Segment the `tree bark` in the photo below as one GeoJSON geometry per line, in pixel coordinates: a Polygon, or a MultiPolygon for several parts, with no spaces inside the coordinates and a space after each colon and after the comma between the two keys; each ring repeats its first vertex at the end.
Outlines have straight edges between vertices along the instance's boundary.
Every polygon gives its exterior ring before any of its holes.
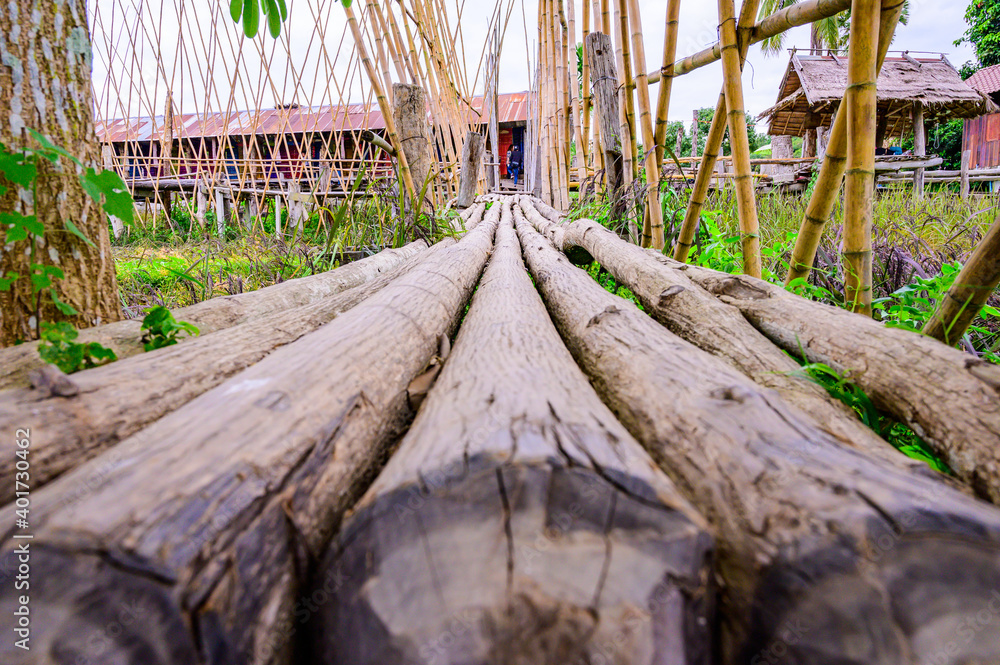
{"type": "MultiPolygon", "coordinates": [[[[35,214],[46,230],[42,239],[17,242],[10,247],[0,247],[0,276],[14,271],[21,276],[9,291],[0,291],[0,347],[38,338],[38,321],[67,321],[81,328],[119,320],[122,316],[108,231],[108,219],[103,210],[86,196],[77,178],[76,167],[65,159],[59,168],[41,159],[38,166],[37,195],[33,206],[22,200],[19,186],[7,183],[8,192],[0,198],[0,209],[20,211],[24,215],[35,214]],[[77,316],[62,315],[48,296],[43,297],[36,312],[30,279],[30,260],[27,250],[34,243],[35,263],[60,268],[66,276],[54,282],[53,289],[60,299],[77,310],[77,316]],[[93,248],[65,229],[68,220],[93,242],[93,248]]],[[[91,65],[92,57],[85,1],[78,0],[56,3],[14,0],[0,7],[0,142],[12,149],[32,147],[24,129],[33,128],[89,166],[101,167],[92,116],[91,65]]]]}
{"type": "MultiPolygon", "coordinates": [[[[460,241],[326,326],[274,352],[260,362],[32,495],[32,611],[45,618],[32,625],[34,649],[26,662],[45,662],[48,653],[73,663],[91,653],[93,629],[118,614],[123,598],[142,609],[142,619],[105,633],[103,662],[212,663],[292,663],[291,638],[298,626],[295,599],[314,555],[322,551],[341,517],[361,493],[412,414],[407,386],[428,367],[458,320],[491,250],[497,214],[460,241]]],[[[0,588],[1,628],[10,633],[16,593],[11,583],[0,588]]],[[[0,647],[3,662],[23,657],[5,640],[0,647]]],[[[5,548],[0,563],[8,567],[17,557],[12,545],[5,548]]],[[[14,514],[1,511],[6,524],[14,525],[14,514]]]]}
{"type": "MultiPolygon", "coordinates": [[[[430,260],[455,241],[448,238],[427,251],[421,252],[365,283],[308,304],[267,314],[172,346],[75,374],[55,392],[49,385],[0,392],[0,422],[9,429],[30,428],[33,433],[31,451],[32,491],[37,489],[211,389],[275,351],[326,324],[420,264],[430,260]]],[[[14,500],[16,448],[13,438],[0,442],[0,505],[14,500]]]]}
{"type": "Polygon", "coordinates": [[[586,47],[592,70],[594,102],[598,112],[601,145],[605,156],[605,175],[608,195],[613,201],[612,219],[619,220],[624,212],[624,207],[622,190],[624,182],[624,168],[619,120],[620,110],[618,87],[618,76],[614,58],[615,54],[610,36],[599,32],[592,32],[587,37],[586,47]]]}
{"type": "Polygon", "coordinates": [[[624,242],[595,222],[583,218],[565,227],[562,248],[582,247],[621,283],[627,286],[640,301],[647,312],[675,334],[732,365],[760,385],[774,389],[785,401],[813,419],[820,427],[843,443],[915,473],[939,475],[925,464],[902,455],[861,422],[850,408],[829,396],[826,390],[803,375],[799,365],[752,326],[735,307],[724,303],[669,265],[669,260],[660,253],[648,252],[624,242]]]}
{"type": "MultiPolygon", "coordinates": [[[[426,184],[428,193],[433,194],[434,184],[427,180],[432,166],[430,140],[430,131],[427,118],[427,105],[423,88],[418,85],[395,82],[392,86],[393,112],[396,129],[399,134],[403,151],[412,176],[416,195],[420,196],[426,184]]],[[[419,211],[423,202],[414,208],[419,211]]]]}
{"type": "MultiPolygon", "coordinates": [[[[175,319],[192,323],[198,327],[203,335],[281,310],[301,306],[366,282],[397,265],[407,258],[426,248],[425,241],[417,241],[398,249],[389,249],[372,256],[321,274],[297,279],[239,295],[218,297],[173,311],[175,319]]],[[[98,342],[114,350],[120,360],[143,352],[141,320],[127,320],[82,331],[77,340],[81,343],[98,342]]],[[[38,354],[36,342],[0,350],[0,388],[28,387],[30,373],[44,365],[38,354]]]]}
{"type": "Polygon", "coordinates": [[[913,332],[889,327],[841,309],[807,300],[760,280],[734,276],[688,265],[683,270],[692,280],[739,309],[758,330],[789,353],[804,354],[810,362],[824,363],[853,381],[882,409],[913,428],[979,496],[1000,503],[1000,375],[1000,368],[913,332]]]}
{"type": "Polygon", "coordinates": [[[801,665],[915,664],[938,645],[954,643],[953,663],[1000,659],[1000,644],[991,630],[980,631],[959,645],[954,638],[957,622],[995,601],[1000,592],[1000,511],[941,484],[906,472],[842,446],[776,397],[708,354],[677,338],[628,302],[608,293],[585,273],[573,267],[524,222],[517,223],[528,266],[562,338],[605,402],[710,522],[717,536],[717,574],[720,578],[721,663],[767,662],[770,658],[801,665]]]}
{"type": "Polygon", "coordinates": [[[466,136],[462,151],[461,162],[459,192],[456,207],[466,208],[472,205],[476,195],[479,171],[482,165],[483,145],[483,136],[477,132],[469,131],[466,136]]]}
{"type": "Polygon", "coordinates": [[[564,346],[526,272],[506,202],[494,252],[442,372],[401,445],[348,520],[318,570],[317,579],[347,581],[321,609],[314,632],[316,661],[346,664],[431,663],[709,663],[711,599],[709,564],[711,541],[699,517],[600,400],[564,346]],[[460,625],[461,638],[444,639],[460,625]]]}

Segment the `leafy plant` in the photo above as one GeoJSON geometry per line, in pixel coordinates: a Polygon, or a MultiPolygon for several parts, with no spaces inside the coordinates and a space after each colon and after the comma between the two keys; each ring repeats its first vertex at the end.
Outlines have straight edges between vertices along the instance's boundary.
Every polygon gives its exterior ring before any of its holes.
{"type": "Polygon", "coordinates": [[[188,322],[178,321],[166,307],[156,306],[149,310],[143,320],[142,325],[144,348],[146,352],[173,345],[180,341],[178,337],[182,332],[190,336],[195,336],[199,334],[199,328],[188,322]]]}
{"type": "Polygon", "coordinates": [[[41,342],[38,348],[40,357],[46,362],[56,365],[60,370],[67,374],[105,364],[117,360],[116,352],[96,342],[78,343],[74,341],[80,333],[68,322],[41,322],[41,342]]]}
{"type": "MultiPolygon", "coordinates": [[[[38,146],[16,150],[0,143],[0,172],[6,180],[24,190],[30,191],[32,205],[37,198],[37,186],[39,174],[39,160],[45,160],[59,168],[63,159],[67,159],[77,167],[79,181],[85,193],[108,213],[132,224],[134,211],[133,198],[118,174],[112,171],[97,171],[91,167],[85,167],[81,161],[64,149],[53,144],[43,135],[32,129],[27,130],[38,146]]],[[[57,266],[43,264],[37,261],[37,240],[44,238],[45,230],[44,225],[35,214],[27,215],[17,211],[2,211],[0,215],[0,228],[6,230],[5,244],[30,240],[29,272],[26,276],[10,270],[0,278],[0,290],[9,291],[21,278],[30,280],[36,321],[39,320],[42,297],[47,295],[62,314],[69,316],[79,313],[70,304],[62,302],[52,287],[54,280],[65,278],[64,272],[57,266]]],[[[72,221],[65,219],[64,228],[90,246],[95,246],[72,221]]],[[[7,188],[0,184],[0,196],[7,192],[7,188]]]]}

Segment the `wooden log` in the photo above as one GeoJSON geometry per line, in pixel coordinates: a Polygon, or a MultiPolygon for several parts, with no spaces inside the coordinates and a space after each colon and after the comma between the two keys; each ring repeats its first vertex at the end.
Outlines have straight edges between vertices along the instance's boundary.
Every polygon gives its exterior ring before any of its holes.
{"type": "Polygon", "coordinates": [[[345,524],[317,571],[316,578],[346,581],[320,610],[314,632],[316,661],[345,664],[420,663],[709,663],[712,583],[709,568],[711,541],[700,518],[601,401],[564,346],[524,268],[506,203],[494,252],[442,372],[401,445],[345,524]],[[457,625],[464,627],[460,639],[441,639],[457,625]]]}
{"type": "Polygon", "coordinates": [[[477,132],[469,131],[466,135],[462,150],[459,191],[456,206],[461,208],[471,206],[477,193],[478,175],[482,162],[484,139],[482,135],[477,132]]]}
{"type": "Polygon", "coordinates": [[[565,227],[562,242],[563,252],[575,246],[584,249],[621,283],[627,286],[643,305],[647,313],[683,339],[724,360],[760,385],[774,389],[788,404],[799,409],[842,443],[916,473],[938,474],[922,462],[905,457],[858,420],[853,411],[841,402],[829,396],[825,389],[801,374],[800,366],[753,327],[735,307],[723,303],[672,266],[677,265],[659,253],[645,251],[621,240],[617,236],[591,220],[581,219],[565,227]]]}
{"type": "Polygon", "coordinates": [[[709,521],[717,537],[716,573],[720,579],[720,663],[767,662],[767,658],[813,665],[914,664],[941,645],[955,643],[953,663],[997,660],[1000,648],[995,631],[982,630],[961,643],[955,637],[956,625],[1000,596],[1000,511],[930,479],[918,477],[841,445],[775,396],[708,354],[679,339],[627,301],[609,293],[582,271],[577,269],[524,222],[517,223],[527,263],[549,311],[566,344],[605,402],[709,521]]]}
{"type": "Polygon", "coordinates": [[[607,191],[612,201],[611,220],[619,221],[624,213],[622,190],[624,183],[624,169],[621,138],[619,134],[619,120],[620,111],[618,89],[618,79],[614,49],[610,36],[600,32],[592,32],[587,36],[586,47],[591,65],[593,80],[593,97],[598,113],[601,145],[605,156],[605,172],[607,191]]]}
{"type": "Polygon", "coordinates": [[[426,191],[434,191],[428,180],[432,164],[430,142],[430,131],[427,118],[427,104],[425,98],[424,88],[420,85],[395,82],[392,86],[392,103],[394,122],[412,179],[415,188],[414,191],[418,198],[426,191]]]}
{"type": "Polygon", "coordinates": [[[835,307],[810,301],[763,281],[729,275],[691,265],[683,270],[692,280],[738,308],[758,330],[789,353],[804,354],[810,362],[823,362],[861,387],[878,408],[889,413],[915,430],[979,496],[1000,502],[1000,451],[995,442],[1000,439],[1000,368],[918,334],[898,328],[891,328],[835,307]]]}
{"type": "Polygon", "coordinates": [[[1000,216],[997,216],[994,222],[963,267],[945,296],[940,300],[932,317],[923,328],[923,334],[953,346],[959,342],[969,327],[1000,283],[1000,216]]]}
{"type": "MultiPolygon", "coordinates": [[[[914,132],[914,143],[913,152],[914,156],[921,157],[926,156],[926,129],[924,123],[924,110],[922,102],[914,102],[912,110],[912,120],[914,132]]],[[[913,177],[913,197],[919,200],[924,198],[924,167],[919,167],[914,170],[913,177]]],[[[876,165],[876,173],[878,170],[878,165],[876,165]]]]}
{"type": "MultiPolygon", "coordinates": [[[[88,625],[100,626],[119,611],[124,598],[144,609],[143,619],[107,633],[102,662],[178,664],[291,663],[299,584],[308,573],[311,558],[323,550],[344,513],[362,493],[413,412],[407,392],[442,352],[449,333],[458,321],[489,254],[498,215],[494,215],[459,242],[320,329],[270,354],[267,358],[32,495],[32,611],[45,618],[33,624],[31,662],[44,662],[45,654],[58,654],[61,662],[74,662],[92,650],[88,625]],[[101,472],[113,452],[121,458],[88,486],[88,479],[101,472]]],[[[13,584],[0,588],[1,627],[8,632],[16,599],[13,584]]],[[[0,658],[10,663],[16,650],[6,640],[0,647],[0,658]]],[[[17,554],[9,544],[0,555],[0,564],[9,565],[17,554]]],[[[0,513],[11,524],[13,505],[0,513]]]]}
{"type": "MultiPolygon", "coordinates": [[[[370,280],[425,248],[426,242],[418,241],[397,249],[388,249],[373,256],[324,273],[288,281],[255,291],[232,296],[222,296],[173,311],[176,319],[193,323],[204,335],[269,313],[310,303],[323,297],[341,292],[370,280]]],[[[76,342],[83,343],[97,342],[114,350],[120,359],[143,352],[141,320],[128,320],[81,330],[76,342]]],[[[30,373],[44,365],[38,354],[36,341],[0,350],[0,388],[28,387],[30,373]]]]}
{"type": "MultiPolygon", "coordinates": [[[[170,347],[132,357],[68,377],[48,375],[49,380],[36,388],[19,388],[0,392],[0,422],[12,429],[29,428],[33,431],[31,454],[31,489],[35,490],[100,453],[284,346],[321,327],[425,261],[430,260],[455,241],[448,239],[360,285],[306,305],[276,311],[170,347]]],[[[0,441],[0,505],[14,499],[16,451],[14,440],[0,441]]]]}

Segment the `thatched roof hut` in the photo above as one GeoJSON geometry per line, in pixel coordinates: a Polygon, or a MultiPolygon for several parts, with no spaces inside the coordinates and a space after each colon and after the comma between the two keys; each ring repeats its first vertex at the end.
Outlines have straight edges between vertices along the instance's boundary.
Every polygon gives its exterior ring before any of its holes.
{"type": "MultiPolygon", "coordinates": [[[[887,57],[877,82],[879,131],[885,138],[912,133],[912,116],[916,104],[922,107],[925,121],[975,117],[987,113],[996,112],[998,108],[990,99],[968,85],[944,56],[916,58],[905,52],[897,57],[887,57]]],[[[762,113],[759,117],[770,121],[768,134],[800,136],[817,127],[829,127],[845,92],[847,79],[847,56],[834,54],[820,55],[801,54],[793,52],[781,86],[777,104],[762,113]]]]}

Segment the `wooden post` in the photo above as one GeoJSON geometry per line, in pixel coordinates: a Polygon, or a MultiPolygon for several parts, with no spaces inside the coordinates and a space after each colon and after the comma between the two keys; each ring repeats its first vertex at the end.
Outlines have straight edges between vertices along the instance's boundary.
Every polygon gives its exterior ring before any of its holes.
{"type": "MultiPolygon", "coordinates": [[[[394,83],[392,89],[393,119],[414,184],[416,196],[420,197],[425,185],[432,191],[427,179],[431,169],[430,132],[427,117],[427,106],[423,87],[414,84],[394,83]]],[[[422,201],[413,212],[418,212],[422,206],[422,201]]]]}
{"type": "Polygon", "coordinates": [[[966,201],[969,197],[970,192],[969,179],[969,167],[971,160],[971,150],[967,150],[962,153],[960,172],[960,186],[961,198],[966,201]]]}
{"type": "Polygon", "coordinates": [[[923,333],[952,346],[958,343],[1000,282],[1000,216],[998,216],[962,269],[944,298],[938,304],[934,314],[924,327],[923,333]]]}
{"type": "MultiPolygon", "coordinates": [[[[105,170],[116,171],[114,160],[114,148],[107,143],[102,146],[102,159],[105,170]]],[[[113,235],[115,239],[119,238],[124,230],[124,224],[122,220],[113,215],[109,215],[111,223],[113,235]]]]}
{"type": "Polygon", "coordinates": [[[217,236],[221,239],[225,237],[226,215],[225,193],[222,188],[217,187],[214,192],[217,236]]]}
{"type": "Polygon", "coordinates": [[[761,261],[758,224],[754,187],[751,174],[749,146],[742,88],[742,66],[740,49],[737,43],[737,26],[733,0],[719,0],[719,13],[725,93],[729,132],[735,171],[734,183],[737,195],[737,203],[739,215],[744,273],[756,277],[761,277],[761,261]]]}
{"type": "Polygon", "coordinates": [[[698,110],[696,109],[692,111],[693,118],[692,129],[691,158],[695,158],[699,157],[698,143],[700,134],[699,129],[699,119],[698,110]]]}
{"type": "Polygon", "coordinates": [[[468,208],[473,204],[475,197],[479,171],[482,161],[484,138],[479,132],[469,131],[466,135],[463,147],[461,161],[459,191],[456,206],[460,208],[468,208]]]}
{"type": "Polygon", "coordinates": [[[616,69],[614,48],[609,35],[599,32],[593,32],[588,35],[586,46],[591,64],[593,79],[593,96],[598,115],[601,145],[604,153],[608,196],[613,201],[611,218],[616,221],[620,219],[623,211],[621,203],[623,179],[623,171],[622,146],[619,134],[619,115],[618,78],[616,69]]]}
{"type": "Polygon", "coordinates": [[[280,195],[275,194],[272,199],[273,203],[275,227],[275,237],[280,239],[282,235],[281,225],[282,203],[280,195]]]}
{"type": "MultiPolygon", "coordinates": [[[[919,101],[913,103],[912,117],[914,137],[914,155],[918,157],[922,157],[926,155],[926,133],[924,121],[923,105],[919,101]]],[[[923,199],[924,195],[924,168],[916,168],[913,173],[913,196],[917,199],[923,199]]]]}
{"type": "MultiPolygon", "coordinates": [[[[838,197],[846,163],[847,141],[847,120],[845,106],[841,104],[832,124],[822,165],[793,249],[786,285],[797,279],[808,277],[825,225],[832,213],[834,204],[838,197]]],[[[879,39],[876,69],[880,70],[905,3],[892,0],[883,0],[879,25],[879,39]]]]}
{"type": "Polygon", "coordinates": [[[845,210],[842,260],[845,286],[845,303],[850,310],[870,316],[872,300],[872,236],[872,202],[875,173],[874,169],[876,120],[877,43],[879,28],[879,0],[853,0],[851,16],[851,47],[848,59],[848,77],[844,100],[847,124],[847,158],[845,188],[845,210]]]}
{"type": "Polygon", "coordinates": [[[206,215],[208,203],[208,194],[207,187],[203,181],[199,179],[196,185],[196,219],[198,222],[199,226],[204,227],[206,222],[206,215]]]}

